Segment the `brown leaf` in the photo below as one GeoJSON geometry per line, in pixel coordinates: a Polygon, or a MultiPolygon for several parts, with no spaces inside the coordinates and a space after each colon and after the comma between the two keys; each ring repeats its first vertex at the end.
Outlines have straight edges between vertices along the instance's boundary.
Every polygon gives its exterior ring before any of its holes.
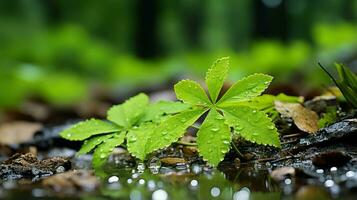
{"type": "Polygon", "coordinates": [[[56,191],[59,192],[76,192],[77,190],[86,191],[91,191],[99,187],[100,182],[99,182],[98,178],[94,175],[93,171],[81,170],[73,170],[75,171],[70,171],[63,173],[57,174],[48,178],[44,179],[42,183],[45,187],[51,188],[56,191]]]}
{"type": "Polygon", "coordinates": [[[6,123],[1,125],[0,128],[0,143],[3,144],[7,144],[9,145],[14,144],[18,144],[31,140],[35,132],[39,131],[42,127],[41,123],[37,123],[22,121],[16,121],[14,122],[6,123]]]}
{"type": "Polygon", "coordinates": [[[315,112],[304,107],[301,104],[297,103],[284,103],[279,101],[275,101],[275,107],[278,112],[284,117],[292,118],[294,122],[295,125],[301,130],[308,133],[314,133],[318,131],[318,116],[315,112]]]}
{"type": "Polygon", "coordinates": [[[175,165],[179,163],[187,163],[187,162],[184,158],[174,157],[167,157],[165,158],[161,158],[160,160],[163,164],[170,165],[175,165]]]}

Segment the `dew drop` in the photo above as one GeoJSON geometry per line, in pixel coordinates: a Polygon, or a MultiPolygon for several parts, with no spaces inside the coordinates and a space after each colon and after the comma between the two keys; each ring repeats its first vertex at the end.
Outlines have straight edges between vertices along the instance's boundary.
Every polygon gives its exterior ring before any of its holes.
{"type": "Polygon", "coordinates": [[[347,171],[349,172],[346,172],[346,177],[350,178],[355,176],[355,172],[351,171],[347,171]]]}
{"type": "Polygon", "coordinates": [[[108,183],[114,183],[119,181],[119,177],[115,176],[112,176],[108,178],[108,183]]]}
{"type": "Polygon", "coordinates": [[[272,130],[276,127],[274,125],[270,125],[269,124],[268,129],[272,130]]]}
{"type": "Polygon", "coordinates": [[[224,144],[228,144],[231,143],[227,140],[224,140],[223,142],[224,144]]]}
{"type": "Polygon", "coordinates": [[[191,179],[190,185],[193,187],[197,187],[198,185],[198,181],[194,179],[192,181],[191,179]]]}
{"type": "Polygon", "coordinates": [[[210,192],[213,197],[218,197],[219,196],[221,192],[219,188],[217,187],[213,187],[210,192]]]}
{"type": "Polygon", "coordinates": [[[239,131],[243,130],[243,127],[241,126],[237,126],[236,125],[235,130],[239,131]]]}
{"type": "Polygon", "coordinates": [[[220,120],[225,118],[220,114],[219,113],[216,117],[216,119],[220,120]]]}
{"type": "Polygon", "coordinates": [[[219,128],[215,128],[217,127],[213,128],[212,127],[211,131],[215,132],[219,131],[219,128]]]}
{"type": "Polygon", "coordinates": [[[333,180],[326,180],[324,184],[326,187],[331,187],[335,184],[333,180]]]}
{"type": "Polygon", "coordinates": [[[161,189],[157,190],[152,193],[152,199],[155,200],[167,200],[168,198],[168,194],[165,190],[161,189]]]}

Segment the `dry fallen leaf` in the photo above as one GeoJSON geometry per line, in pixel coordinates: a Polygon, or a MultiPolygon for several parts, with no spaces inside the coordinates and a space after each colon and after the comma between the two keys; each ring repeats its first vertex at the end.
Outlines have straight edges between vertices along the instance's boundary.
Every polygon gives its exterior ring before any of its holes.
{"type": "Polygon", "coordinates": [[[187,162],[184,158],[174,157],[167,157],[165,158],[161,158],[160,160],[163,164],[170,165],[175,165],[179,163],[187,163],[187,162]]]}
{"type": "Polygon", "coordinates": [[[1,125],[0,126],[0,144],[5,144],[9,145],[14,144],[18,144],[31,140],[34,134],[42,128],[42,125],[39,123],[28,122],[22,121],[17,121],[13,122],[5,123],[1,125]]]}
{"type": "Polygon", "coordinates": [[[73,170],[75,171],[70,171],[58,174],[55,175],[48,178],[44,179],[42,183],[45,187],[50,188],[58,192],[65,192],[63,191],[69,192],[88,191],[92,191],[99,187],[100,181],[99,183],[99,179],[95,176],[93,171],[81,170],[73,170]]]}
{"type": "Polygon", "coordinates": [[[315,112],[304,107],[301,104],[297,103],[284,103],[279,101],[275,101],[275,107],[278,112],[284,117],[292,118],[294,122],[295,125],[301,130],[308,133],[314,133],[318,131],[318,116],[315,112]]]}

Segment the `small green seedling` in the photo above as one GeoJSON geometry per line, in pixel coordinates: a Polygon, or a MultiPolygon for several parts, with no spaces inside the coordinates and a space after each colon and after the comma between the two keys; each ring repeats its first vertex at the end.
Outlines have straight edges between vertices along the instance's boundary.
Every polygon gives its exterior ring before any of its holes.
{"type": "Polygon", "coordinates": [[[62,137],[71,140],[86,140],[78,154],[87,153],[94,149],[93,160],[93,167],[98,168],[104,163],[114,148],[125,143],[130,154],[141,160],[145,160],[146,156],[155,151],[166,147],[179,140],[194,123],[206,113],[208,113],[197,133],[197,144],[199,153],[209,164],[216,166],[222,161],[226,153],[230,150],[232,138],[238,136],[255,143],[280,147],[279,136],[274,124],[264,111],[255,103],[250,106],[251,100],[258,97],[270,84],[272,77],[264,74],[254,74],[234,83],[222,97],[218,98],[229,69],[229,58],[223,58],[216,61],[208,71],[205,80],[209,94],[197,83],[191,80],[183,80],[176,84],[174,88],[177,98],[183,102],[161,102],[151,105],[147,96],[143,94],[139,94],[120,105],[114,106],[108,111],[108,121],[93,119],[79,123],[61,133],[62,137]]]}
{"type": "Polygon", "coordinates": [[[340,90],[345,98],[346,98],[347,102],[349,102],[352,107],[357,108],[357,77],[349,68],[342,64],[335,63],[335,66],[338,73],[340,79],[336,80],[319,62],[319,65],[328,75],[333,81],[340,90]]]}
{"type": "Polygon", "coordinates": [[[206,80],[209,96],[199,84],[191,80],[183,80],[176,84],[174,88],[177,98],[186,104],[190,106],[190,110],[186,110],[176,114],[168,118],[157,125],[150,123],[144,125],[135,130],[129,131],[128,136],[128,148],[131,153],[138,158],[145,159],[146,155],[154,151],[170,145],[172,143],[177,141],[185,133],[187,128],[193,125],[203,114],[208,112],[207,116],[197,132],[197,142],[199,154],[213,166],[217,166],[231,147],[232,136],[240,136],[250,141],[255,143],[280,147],[278,132],[271,120],[264,112],[240,103],[246,102],[258,96],[267,88],[273,77],[262,74],[255,74],[247,77],[237,82],[219,99],[218,98],[229,69],[229,58],[223,58],[216,61],[208,71],[206,75],[206,80]]]}
{"type": "Polygon", "coordinates": [[[107,119],[108,121],[96,119],[92,119],[81,122],[61,132],[60,135],[64,138],[73,141],[85,141],[77,155],[82,155],[94,150],[92,163],[94,168],[97,169],[105,163],[115,147],[123,145],[128,132],[137,129],[142,124],[148,122],[155,123],[163,119],[168,115],[187,110],[188,106],[179,102],[162,101],[154,104],[149,104],[149,99],[147,95],[141,93],[131,98],[122,104],[120,105],[116,105],[109,109],[107,113],[107,119]]]}

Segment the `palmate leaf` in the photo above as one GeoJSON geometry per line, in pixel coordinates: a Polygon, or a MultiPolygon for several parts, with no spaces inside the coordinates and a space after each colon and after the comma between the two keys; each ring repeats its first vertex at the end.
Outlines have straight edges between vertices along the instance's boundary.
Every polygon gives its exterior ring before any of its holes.
{"type": "Polygon", "coordinates": [[[208,115],[201,126],[197,134],[197,143],[200,155],[202,156],[204,160],[207,160],[211,165],[216,166],[224,159],[225,154],[229,151],[230,147],[231,135],[230,127],[225,123],[224,117],[213,108],[210,111],[208,115]]]}
{"type": "Polygon", "coordinates": [[[136,143],[131,140],[134,137],[135,131],[131,132],[128,138],[131,148],[135,152],[139,152],[141,148],[145,149],[145,153],[137,153],[141,158],[150,153],[156,150],[161,149],[168,146],[179,139],[185,132],[188,127],[198,120],[198,119],[206,110],[198,108],[196,109],[182,112],[178,114],[172,116],[168,118],[155,127],[155,129],[148,130],[138,129],[136,132],[138,134],[135,138],[140,139],[138,135],[142,136],[143,134],[141,130],[145,131],[148,135],[143,138],[147,139],[144,146],[140,143],[143,141],[136,143]]]}
{"type": "Polygon", "coordinates": [[[75,141],[81,141],[86,139],[92,136],[100,134],[116,132],[121,130],[122,129],[118,126],[110,122],[105,121],[96,119],[91,119],[89,120],[83,121],[76,124],[65,130],[60,133],[60,136],[68,140],[75,141]]]}
{"type": "Polygon", "coordinates": [[[172,116],[163,121],[159,124],[153,123],[146,123],[141,125],[140,127],[131,129],[127,134],[127,146],[130,153],[134,156],[142,160],[150,153],[154,151],[168,146],[172,143],[176,141],[185,133],[186,129],[196,121],[206,110],[200,109],[196,109],[182,112],[178,114],[172,116]]]}
{"type": "Polygon", "coordinates": [[[239,102],[234,105],[237,105],[246,106],[257,109],[258,110],[264,110],[272,108],[274,108],[274,102],[277,101],[285,102],[298,103],[302,103],[302,97],[294,96],[289,96],[282,93],[281,93],[277,95],[276,96],[268,94],[265,94],[254,98],[248,101],[239,102]]]}
{"type": "Polygon", "coordinates": [[[146,154],[147,156],[146,148],[145,148],[149,138],[152,137],[154,129],[155,130],[156,125],[158,124],[149,122],[149,123],[142,124],[142,125],[136,128],[134,128],[128,131],[127,136],[127,148],[130,153],[137,158],[141,160],[145,160],[146,154]]]}
{"type": "Polygon", "coordinates": [[[114,136],[114,134],[110,133],[112,134],[108,134],[95,136],[89,139],[85,140],[85,141],[81,147],[77,154],[78,156],[81,155],[88,153],[92,150],[98,145],[102,143],[108,139],[114,136]]]}
{"type": "Polygon", "coordinates": [[[229,106],[238,102],[247,101],[251,99],[260,95],[269,85],[273,78],[271,76],[263,74],[254,74],[238,81],[230,88],[228,90],[218,102],[217,104],[221,106],[229,106]]]}
{"type": "Polygon", "coordinates": [[[125,136],[125,132],[121,132],[119,133],[115,133],[114,136],[108,139],[107,139],[101,144],[97,146],[93,154],[92,165],[94,169],[99,169],[102,165],[106,163],[114,148],[121,145],[124,141],[126,134],[125,136]]]}
{"type": "Polygon", "coordinates": [[[235,133],[247,140],[258,144],[269,145],[277,147],[280,147],[279,135],[276,128],[274,124],[268,116],[263,112],[258,111],[255,109],[245,106],[233,106],[231,107],[226,107],[222,109],[227,123],[233,128],[235,133]]]}
{"type": "Polygon", "coordinates": [[[185,104],[181,102],[175,101],[177,102],[167,101],[159,101],[161,102],[154,103],[149,105],[142,119],[140,119],[140,122],[155,121],[160,121],[163,115],[167,115],[174,114],[185,111],[191,108],[191,106],[187,104],[185,104]]]}
{"type": "Polygon", "coordinates": [[[225,80],[229,69],[229,59],[230,58],[226,57],[224,58],[218,59],[211,67],[207,72],[205,81],[211,98],[212,102],[215,103],[217,99],[225,80]]]}
{"type": "Polygon", "coordinates": [[[128,128],[134,125],[144,114],[146,108],[149,102],[149,100],[148,96],[142,93],[141,93],[126,101],[122,104],[111,107],[107,113],[107,119],[123,127],[128,128]]]}
{"type": "Polygon", "coordinates": [[[196,82],[191,80],[183,80],[175,84],[174,88],[177,98],[185,103],[192,105],[198,105],[207,106],[211,104],[211,103],[202,87],[196,82]]]}

